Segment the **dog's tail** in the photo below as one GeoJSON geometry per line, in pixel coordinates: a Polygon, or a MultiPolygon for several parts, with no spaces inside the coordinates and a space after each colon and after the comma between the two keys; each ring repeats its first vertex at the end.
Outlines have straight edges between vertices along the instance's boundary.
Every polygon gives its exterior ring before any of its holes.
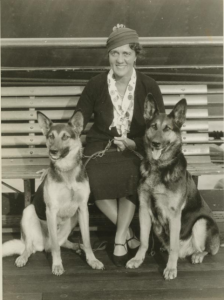
{"type": "Polygon", "coordinates": [[[25,245],[22,241],[22,240],[17,239],[13,239],[13,240],[8,241],[4,243],[3,242],[2,249],[2,257],[9,256],[16,254],[17,254],[21,255],[25,249],[25,245]]]}

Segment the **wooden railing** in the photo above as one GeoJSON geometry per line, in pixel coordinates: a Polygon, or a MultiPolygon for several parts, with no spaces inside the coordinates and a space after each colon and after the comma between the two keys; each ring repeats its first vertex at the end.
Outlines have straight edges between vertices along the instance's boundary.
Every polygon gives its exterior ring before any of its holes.
{"type": "MultiPolygon", "coordinates": [[[[37,47],[61,47],[65,48],[69,47],[100,48],[105,48],[107,38],[104,37],[100,38],[91,38],[86,38],[23,38],[5,39],[1,39],[1,47],[37,47]]],[[[146,47],[150,47],[179,46],[223,46],[223,37],[217,36],[209,36],[207,37],[140,37],[139,40],[142,46],[146,47]]]]}

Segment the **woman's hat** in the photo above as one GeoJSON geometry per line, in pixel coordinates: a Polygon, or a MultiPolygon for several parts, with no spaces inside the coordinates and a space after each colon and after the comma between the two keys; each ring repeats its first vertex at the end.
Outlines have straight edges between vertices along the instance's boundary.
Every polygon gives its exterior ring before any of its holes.
{"type": "Polygon", "coordinates": [[[126,28],[124,25],[120,24],[116,24],[118,25],[113,28],[113,31],[109,36],[107,40],[107,44],[106,44],[108,52],[109,52],[113,49],[127,44],[134,43],[139,43],[139,39],[138,35],[136,31],[129,28],[126,28]]]}

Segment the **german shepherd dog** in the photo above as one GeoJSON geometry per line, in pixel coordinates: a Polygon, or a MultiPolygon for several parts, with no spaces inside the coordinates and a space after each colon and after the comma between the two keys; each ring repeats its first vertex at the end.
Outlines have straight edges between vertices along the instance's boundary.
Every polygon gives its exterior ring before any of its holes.
{"type": "Polygon", "coordinates": [[[61,257],[60,246],[70,249],[77,250],[79,245],[68,241],[69,235],[79,221],[83,243],[83,250],[85,251],[87,263],[94,269],[103,269],[104,267],[100,261],[96,259],[91,247],[89,232],[89,216],[87,204],[89,196],[90,190],[88,179],[82,164],[82,145],[79,137],[83,128],[83,116],[80,111],[76,111],[70,119],[67,124],[55,124],[46,116],[42,112],[37,112],[37,117],[39,125],[45,137],[50,159],[50,167],[44,181],[44,201],[46,205],[46,221],[39,219],[36,213],[34,205],[31,204],[24,209],[21,224],[21,239],[9,241],[3,244],[3,256],[7,256],[15,254],[21,255],[15,260],[16,267],[22,267],[27,263],[29,256],[37,251],[51,251],[53,260],[52,269],[52,273],[59,276],[63,274],[64,270],[61,257]]]}
{"type": "Polygon", "coordinates": [[[150,230],[153,224],[153,231],[161,242],[163,246],[168,252],[168,262],[164,271],[164,278],[169,280],[177,277],[177,265],[178,257],[183,258],[190,256],[193,264],[202,263],[204,257],[209,253],[214,255],[219,251],[220,242],[218,228],[212,216],[210,209],[200,195],[192,178],[186,169],[187,165],[186,160],[181,150],[182,145],[180,128],[185,121],[186,116],[187,104],[185,99],[180,100],[169,115],[163,113],[159,113],[157,106],[152,94],[148,94],[145,103],[144,117],[146,124],[146,129],[144,141],[146,156],[141,165],[141,179],[138,191],[140,204],[139,214],[140,224],[140,246],[136,256],[127,262],[126,268],[138,268],[142,263],[145,257],[148,246],[150,230]]]}

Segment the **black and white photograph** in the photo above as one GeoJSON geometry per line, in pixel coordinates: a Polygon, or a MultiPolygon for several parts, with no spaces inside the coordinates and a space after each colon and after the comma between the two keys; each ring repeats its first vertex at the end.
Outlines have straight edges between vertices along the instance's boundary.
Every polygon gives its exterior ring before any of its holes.
{"type": "Polygon", "coordinates": [[[224,116],[223,81],[223,0],[1,0],[1,198],[2,238],[1,291],[0,298],[5,300],[224,300],[224,116]]]}

